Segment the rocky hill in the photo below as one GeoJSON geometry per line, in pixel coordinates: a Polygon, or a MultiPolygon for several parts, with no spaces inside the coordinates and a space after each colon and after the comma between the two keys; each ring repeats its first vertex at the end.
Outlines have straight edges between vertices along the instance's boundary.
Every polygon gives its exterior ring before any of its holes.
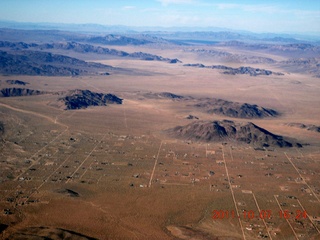
{"type": "Polygon", "coordinates": [[[168,92],[163,92],[155,93],[149,92],[151,93],[147,93],[143,95],[144,97],[154,99],[169,99],[176,100],[185,99],[186,97],[172,93],[168,92]]]}
{"type": "Polygon", "coordinates": [[[292,127],[294,127],[304,129],[306,130],[320,133],[320,126],[318,126],[311,124],[295,123],[288,123],[285,125],[292,127]]]}
{"type": "Polygon", "coordinates": [[[218,99],[213,98],[201,102],[193,106],[203,109],[209,113],[212,113],[226,116],[230,117],[239,118],[252,119],[256,118],[275,117],[279,115],[277,111],[272,109],[266,108],[253,104],[234,102],[218,99]]]}
{"type": "Polygon", "coordinates": [[[185,126],[178,126],[172,129],[166,130],[166,133],[170,136],[176,138],[188,140],[204,142],[210,142],[233,141],[254,145],[252,146],[256,147],[291,147],[295,145],[301,147],[301,144],[297,144],[288,140],[281,136],[272,133],[250,122],[244,123],[236,123],[232,121],[226,120],[221,121],[196,121],[185,126]]]}
{"type": "Polygon", "coordinates": [[[28,96],[37,95],[46,94],[46,92],[42,91],[25,88],[4,88],[0,90],[0,97],[13,97],[24,96],[28,96]]]}
{"type": "Polygon", "coordinates": [[[45,52],[35,51],[29,51],[25,50],[21,51],[8,52],[0,51],[0,73],[5,74],[39,75],[50,76],[70,76],[84,74],[101,74],[101,72],[106,73],[106,71],[114,70],[114,68],[110,66],[97,63],[93,63],[87,62],[74,58],[69,57],[62,55],[45,52]]]}
{"type": "Polygon", "coordinates": [[[66,107],[66,110],[79,109],[88,108],[86,107],[95,106],[107,106],[107,104],[122,104],[122,99],[117,97],[116,95],[110,94],[106,94],[93,92],[89,90],[81,90],[77,89],[77,90],[70,91],[66,96],[59,100],[63,101],[66,107]]]}
{"type": "Polygon", "coordinates": [[[248,67],[244,67],[234,68],[223,65],[218,65],[206,66],[202,64],[198,63],[194,64],[185,64],[182,66],[191,67],[207,68],[214,69],[218,69],[223,70],[222,73],[225,74],[229,74],[233,75],[240,74],[247,74],[251,76],[266,75],[284,75],[283,73],[275,72],[268,70],[257,68],[248,67]]]}

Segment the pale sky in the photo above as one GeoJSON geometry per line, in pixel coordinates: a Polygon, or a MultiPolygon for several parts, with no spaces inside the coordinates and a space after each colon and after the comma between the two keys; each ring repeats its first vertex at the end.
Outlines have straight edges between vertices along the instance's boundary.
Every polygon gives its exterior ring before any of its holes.
{"type": "Polygon", "coordinates": [[[76,23],[94,23],[106,25],[146,26],[179,27],[221,27],[225,28],[247,30],[257,32],[296,32],[300,33],[307,32],[313,32],[320,33],[320,0],[245,0],[232,1],[226,0],[0,0],[0,20],[9,20],[21,22],[76,23]]]}

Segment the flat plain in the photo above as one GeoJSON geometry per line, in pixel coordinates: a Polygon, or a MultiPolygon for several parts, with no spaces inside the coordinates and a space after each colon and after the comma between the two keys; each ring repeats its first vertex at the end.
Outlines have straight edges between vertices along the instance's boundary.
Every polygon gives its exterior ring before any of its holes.
{"type": "Polygon", "coordinates": [[[290,72],[277,62],[244,63],[237,61],[222,62],[221,57],[209,55],[214,51],[224,51],[237,56],[256,56],[283,61],[287,59],[287,55],[253,49],[238,49],[234,47],[209,45],[204,46],[154,45],[141,45],[111,46],[116,49],[128,52],[145,52],[182,61],[174,64],[162,61],[144,61],[140,59],[104,56],[96,54],[76,53],[70,50],[59,50],[59,54],[70,56],[127,70],[104,75],[49,76],[4,74],[0,76],[1,89],[14,87],[7,80],[17,79],[28,83],[24,88],[39,90],[45,94],[37,95],[0,98],[0,118],[4,128],[0,149],[0,208],[1,238],[6,239],[42,239],[49,236],[61,236],[76,239],[217,239],[225,240],[248,239],[318,239],[320,235],[320,150],[320,136],[318,132],[292,126],[287,123],[298,123],[320,126],[319,78],[304,72],[290,72]],[[186,125],[199,120],[204,121],[219,121],[226,119],[238,122],[251,122],[275,134],[294,139],[302,145],[285,148],[274,146],[260,148],[232,139],[206,142],[177,138],[167,134],[166,130],[186,125]],[[277,118],[239,119],[208,112],[194,105],[208,98],[216,98],[234,102],[254,104],[277,110],[280,114],[277,118]],[[67,90],[81,89],[99,93],[112,93],[124,100],[121,105],[111,104],[66,111],[61,98],[67,90]],[[210,65],[220,64],[235,68],[242,65],[284,73],[280,75],[223,74],[219,69],[188,67],[186,63],[210,65]],[[207,51],[194,51],[202,47],[207,51]],[[188,115],[197,117],[189,120],[188,115]]]}

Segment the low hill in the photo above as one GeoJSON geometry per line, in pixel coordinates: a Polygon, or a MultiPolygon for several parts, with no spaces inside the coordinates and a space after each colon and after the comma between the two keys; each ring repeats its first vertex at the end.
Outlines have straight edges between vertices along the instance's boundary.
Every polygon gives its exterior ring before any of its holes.
{"type": "Polygon", "coordinates": [[[107,104],[122,104],[122,99],[118,98],[116,95],[110,94],[106,94],[93,92],[89,90],[81,90],[77,89],[77,90],[70,91],[65,97],[60,99],[60,100],[64,102],[66,107],[66,110],[81,109],[86,108],[92,106],[107,106],[107,104]]]}
{"type": "Polygon", "coordinates": [[[30,83],[19,80],[6,80],[6,83],[14,85],[26,85],[30,83]]]}
{"type": "Polygon", "coordinates": [[[25,88],[5,88],[0,90],[0,97],[13,97],[24,96],[28,96],[37,95],[46,94],[46,92],[42,91],[25,88]]]}
{"type": "Polygon", "coordinates": [[[151,93],[147,93],[143,95],[144,97],[154,99],[167,99],[178,100],[185,99],[186,97],[169,92],[163,92],[155,93],[149,92],[151,93]]]}
{"type": "Polygon", "coordinates": [[[253,119],[256,118],[275,117],[279,115],[277,111],[272,109],[266,108],[253,104],[234,102],[218,99],[213,98],[206,101],[204,101],[195,105],[197,107],[205,109],[208,113],[213,113],[230,117],[239,118],[253,119]]]}
{"type": "Polygon", "coordinates": [[[197,121],[189,124],[185,126],[178,126],[172,129],[166,130],[166,133],[172,137],[182,139],[204,142],[236,141],[242,143],[250,144],[256,147],[284,147],[301,146],[301,144],[296,144],[287,140],[283,137],[272,133],[250,122],[244,123],[236,123],[232,121],[226,120],[221,121],[197,121]]]}
{"type": "Polygon", "coordinates": [[[320,126],[318,126],[311,124],[295,123],[288,123],[285,125],[292,127],[294,127],[304,129],[306,130],[320,133],[320,126]]]}

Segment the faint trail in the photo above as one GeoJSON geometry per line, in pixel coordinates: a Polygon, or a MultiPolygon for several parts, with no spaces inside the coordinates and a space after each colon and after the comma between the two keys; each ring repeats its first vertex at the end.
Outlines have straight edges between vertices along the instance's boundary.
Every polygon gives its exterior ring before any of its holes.
{"type": "MultiPolygon", "coordinates": [[[[87,160],[95,150],[98,146],[103,140],[106,136],[108,134],[105,134],[102,138],[95,146],[91,151],[82,162],[75,171],[71,174],[69,179],[65,182],[68,183],[77,172],[87,160]]],[[[86,169],[84,173],[83,173],[81,177],[85,174],[88,169],[86,169]]]]}
{"type": "MultiPolygon", "coordinates": [[[[317,231],[320,235],[320,231],[314,223],[311,218],[309,214],[307,214],[308,218],[311,222],[311,223],[317,231]]],[[[299,200],[300,199],[297,199],[298,203],[303,210],[303,211],[307,211],[305,209],[299,200]]]]}
{"type": "MultiPolygon", "coordinates": [[[[61,165],[62,167],[64,163],[65,164],[68,159],[69,161],[69,159],[71,156],[74,151],[75,153],[75,149],[65,160],[65,161],[62,162],[49,176],[45,179],[43,183],[36,188],[38,191],[46,182],[47,184],[47,182],[51,176],[57,172],[57,170],[61,168],[61,165]]],[[[70,147],[71,146],[67,147],[70,148],[70,147]]]]}
{"type": "Polygon", "coordinates": [[[301,157],[304,157],[302,153],[299,149],[295,147],[295,150],[299,153],[301,157]]]}
{"type": "MultiPolygon", "coordinates": [[[[222,154],[224,162],[226,173],[228,180],[229,186],[232,196],[232,197],[237,214],[238,220],[239,221],[242,233],[243,239],[246,240],[246,239],[242,223],[240,219],[239,209],[238,208],[235,197],[232,187],[228,171],[227,164],[225,158],[225,154],[223,149],[223,145],[222,148],[222,154]]],[[[233,156],[231,151],[231,147],[230,150],[230,152],[232,160],[233,162],[233,156]]]]}
{"type": "MultiPolygon", "coordinates": [[[[294,234],[296,239],[299,240],[299,239],[294,229],[287,218],[285,218],[285,219],[290,227],[294,234]]],[[[284,212],[284,211],[281,206],[277,198],[277,195],[274,195],[274,197],[281,211],[284,212]]]]}
{"type": "Polygon", "coordinates": [[[88,86],[93,88],[98,91],[101,92],[101,89],[98,88],[91,84],[80,79],[81,82],[88,86]]]}
{"type": "MultiPolygon", "coordinates": [[[[257,201],[254,193],[252,191],[252,195],[254,199],[256,205],[259,211],[259,215],[261,212],[261,210],[257,201]]],[[[267,226],[267,225],[264,218],[262,218],[264,224],[267,232],[270,239],[272,240],[272,238],[267,226]]]]}
{"type": "Polygon", "coordinates": [[[284,152],[284,153],[287,158],[298,174],[303,181],[303,183],[307,185],[310,190],[318,201],[319,202],[320,202],[319,198],[317,196],[309,185],[302,176],[299,171],[295,166],[291,160],[288,156],[286,152],[284,152]]]}
{"type": "Polygon", "coordinates": [[[41,114],[36,112],[31,111],[18,108],[14,107],[11,106],[3,103],[0,103],[0,106],[16,111],[28,114],[31,114],[39,117],[44,118],[53,123],[56,124],[63,126],[67,128],[69,128],[68,126],[57,121],[55,121],[57,120],[46,115],[41,114]]]}
{"type": "MultiPolygon", "coordinates": [[[[66,129],[62,132],[52,140],[46,145],[44,146],[35,153],[29,158],[32,158],[36,156],[36,155],[44,149],[46,148],[53,142],[66,132],[69,129],[66,129]]],[[[40,161],[41,157],[36,161],[24,171],[15,178],[14,181],[17,181],[19,178],[20,177],[26,172],[40,161]]]]}
{"type": "Polygon", "coordinates": [[[150,189],[152,182],[153,177],[155,170],[156,166],[159,156],[162,145],[162,141],[161,141],[157,155],[155,161],[151,176],[149,182],[148,186],[150,189]]]}
{"type": "Polygon", "coordinates": [[[125,126],[128,130],[127,119],[125,108],[123,110],[124,114],[125,126]]]}

